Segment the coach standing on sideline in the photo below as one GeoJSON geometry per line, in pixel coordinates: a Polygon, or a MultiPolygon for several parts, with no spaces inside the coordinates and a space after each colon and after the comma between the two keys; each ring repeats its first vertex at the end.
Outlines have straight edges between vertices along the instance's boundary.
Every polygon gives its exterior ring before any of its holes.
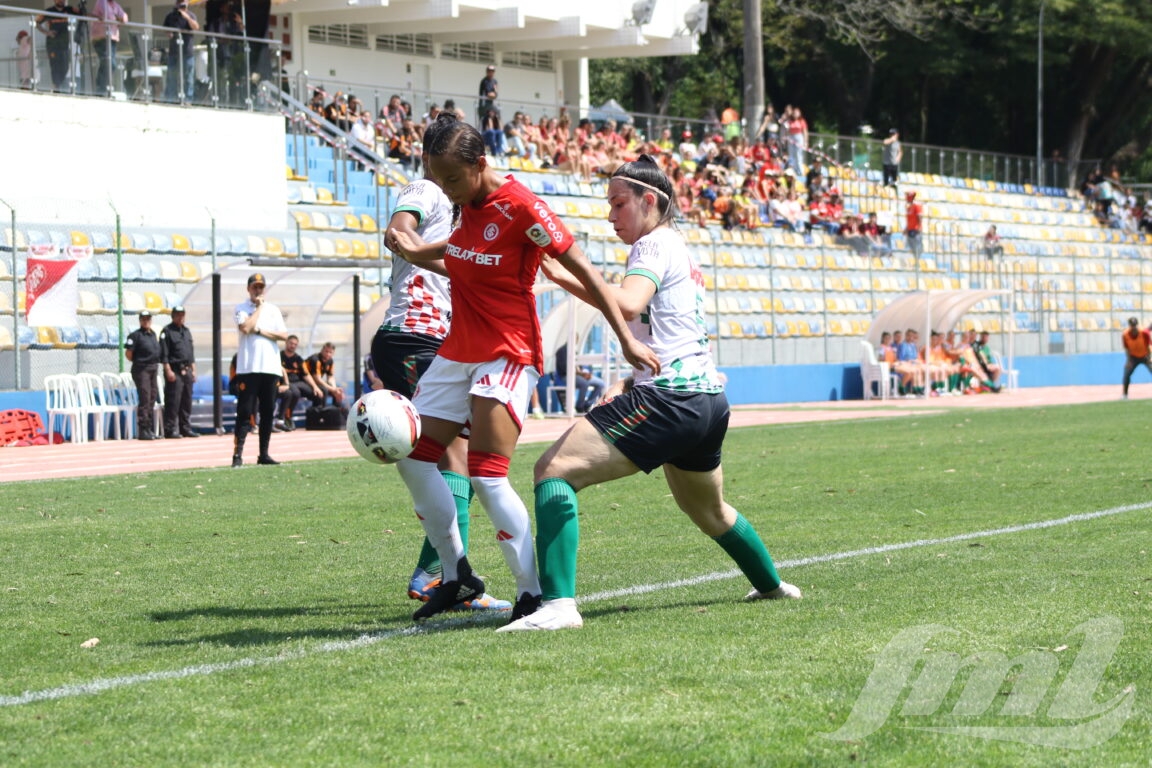
{"type": "Polygon", "coordinates": [[[196,379],[194,350],[191,332],[185,325],[185,307],[178,305],[171,309],[172,320],[160,333],[160,362],[163,367],[165,379],[164,429],[166,438],[200,437],[191,427],[192,391],[196,379]]]}
{"type": "Polygon", "coordinates": [[[1139,319],[1131,316],[1128,320],[1128,329],[1122,333],[1122,342],[1127,354],[1123,375],[1122,385],[1123,399],[1128,399],[1129,388],[1133,372],[1138,366],[1143,365],[1152,373],[1152,333],[1148,330],[1139,329],[1139,319]]]}
{"type": "Polygon", "coordinates": [[[159,342],[151,326],[151,313],[146,310],[139,313],[139,328],[128,336],[125,343],[125,356],[132,363],[131,374],[138,392],[137,418],[138,440],[155,440],[154,416],[157,392],[157,371],[160,358],[160,347],[159,342]]]}
{"type": "Polygon", "coordinates": [[[253,273],[247,280],[248,299],[236,307],[234,316],[240,335],[236,366],[238,385],[237,406],[232,467],[241,467],[244,443],[251,426],[251,418],[258,408],[259,422],[259,447],[258,464],[274,465],[279,463],[271,458],[268,452],[272,431],[278,384],[282,375],[279,342],[287,340],[287,329],[280,309],[264,299],[265,279],[261,273],[253,273]]]}

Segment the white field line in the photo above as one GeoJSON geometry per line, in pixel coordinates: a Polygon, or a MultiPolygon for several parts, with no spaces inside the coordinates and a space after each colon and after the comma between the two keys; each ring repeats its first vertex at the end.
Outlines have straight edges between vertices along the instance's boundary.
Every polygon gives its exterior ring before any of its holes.
{"type": "MultiPolygon", "coordinates": [[[[100,693],[105,691],[152,682],[210,675],[239,669],[270,665],[303,658],[320,653],[347,651],[369,646],[386,640],[487,620],[481,615],[474,617],[458,617],[376,633],[365,634],[353,640],[327,642],[310,649],[291,650],[272,656],[240,659],[227,662],[191,666],[178,669],[101,679],[9,696],[0,696],[0,708],[100,693]]],[[[908,549],[946,544],[1016,533],[1040,530],[1152,508],[1152,501],[1048,520],[931,539],[925,539],[783,561],[776,563],[781,570],[908,549]]],[[[578,600],[584,604],[696,585],[741,576],[741,571],[733,569],[675,581],[644,585],[586,595],[578,600]]]]}

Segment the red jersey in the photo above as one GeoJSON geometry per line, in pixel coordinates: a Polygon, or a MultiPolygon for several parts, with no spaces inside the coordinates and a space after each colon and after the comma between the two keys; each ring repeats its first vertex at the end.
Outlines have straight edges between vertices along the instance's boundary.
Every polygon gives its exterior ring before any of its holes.
{"type": "Polygon", "coordinates": [[[907,209],[907,225],[906,229],[909,231],[921,231],[921,206],[917,203],[911,203],[907,209]]]}
{"type": "Polygon", "coordinates": [[[516,363],[531,365],[543,373],[544,361],[533,287],[543,251],[555,257],[565,253],[575,244],[572,234],[554,213],[526,187],[509,176],[508,181],[477,206],[468,205],[463,208],[459,227],[453,232],[446,247],[444,261],[451,281],[452,327],[438,354],[450,360],[467,363],[492,361],[502,357],[516,363]]]}

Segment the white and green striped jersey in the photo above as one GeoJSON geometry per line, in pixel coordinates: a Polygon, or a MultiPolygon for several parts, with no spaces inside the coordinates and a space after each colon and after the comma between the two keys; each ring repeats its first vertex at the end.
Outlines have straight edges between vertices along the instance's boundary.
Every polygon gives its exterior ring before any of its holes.
{"type": "Polygon", "coordinates": [[[662,369],[658,376],[653,377],[650,370],[634,371],[635,385],[648,385],[672,390],[698,392],[721,392],[723,386],[710,354],[708,336],[703,311],[705,290],[703,277],[680,234],[668,227],[659,227],[634,243],[627,261],[626,274],[647,277],[655,283],[657,290],[645,312],[630,322],[629,327],[636,338],[651,347],[659,357],[662,369]]]}

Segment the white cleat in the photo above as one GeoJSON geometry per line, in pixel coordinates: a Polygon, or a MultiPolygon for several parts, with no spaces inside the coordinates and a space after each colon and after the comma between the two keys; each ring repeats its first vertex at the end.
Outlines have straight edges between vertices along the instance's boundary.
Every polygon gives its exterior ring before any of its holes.
{"type": "Polygon", "coordinates": [[[780,586],[770,592],[762,593],[755,589],[751,590],[744,600],[751,601],[769,599],[769,600],[780,599],[802,599],[802,594],[799,588],[786,582],[781,581],[780,586]]]}
{"type": "Polygon", "coordinates": [[[545,600],[537,611],[497,629],[498,632],[532,631],[543,630],[577,629],[583,627],[583,620],[576,606],[575,598],[558,598],[560,599],[545,600]]]}

